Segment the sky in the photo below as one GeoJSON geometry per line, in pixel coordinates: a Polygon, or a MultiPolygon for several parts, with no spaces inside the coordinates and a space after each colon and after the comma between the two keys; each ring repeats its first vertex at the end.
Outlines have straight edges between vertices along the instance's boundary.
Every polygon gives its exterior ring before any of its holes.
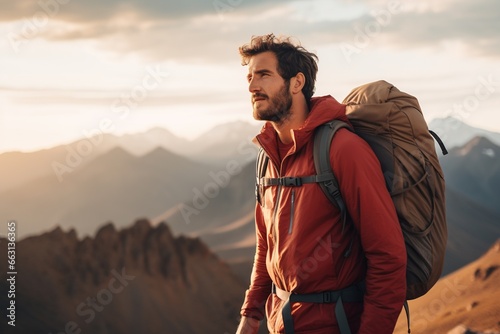
{"type": "Polygon", "coordinates": [[[241,65],[238,47],[250,41],[251,36],[271,33],[288,36],[319,56],[316,95],[331,95],[340,101],[355,87],[368,82],[383,79],[418,98],[427,120],[451,116],[477,127],[500,133],[500,114],[497,110],[500,103],[500,0],[443,0],[438,2],[410,0],[315,0],[293,1],[233,0],[18,0],[14,1],[0,0],[0,103],[0,151],[31,151],[67,143],[102,132],[118,135],[145,131],[154,127],[166,128],[178,136],[193,139],[218,124],[239,120],[254,123],[246,78],[247,68],[241,65]]]}

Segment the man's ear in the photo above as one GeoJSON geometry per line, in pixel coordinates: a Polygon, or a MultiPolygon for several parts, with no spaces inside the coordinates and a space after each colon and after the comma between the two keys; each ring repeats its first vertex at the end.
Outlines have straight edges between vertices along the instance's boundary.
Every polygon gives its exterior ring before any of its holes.
{"type": "Polygon", "coordinates": [[[291,78],[290,87],[292,93],[295,94],[300,93],[306,82],[306,79],[303,73],[299,72],[297,75],[291,78]]]}

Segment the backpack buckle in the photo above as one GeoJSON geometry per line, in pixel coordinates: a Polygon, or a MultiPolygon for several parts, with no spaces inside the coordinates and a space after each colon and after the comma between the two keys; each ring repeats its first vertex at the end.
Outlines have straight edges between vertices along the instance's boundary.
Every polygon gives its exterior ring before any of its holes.
{"type": "Polygon", "coordinates": [[[293,187],[302,186],[302,179],[298,177],[283,177],[281,178],[280,179],[280,185],[284,186],[288,186],[293,187]]]}

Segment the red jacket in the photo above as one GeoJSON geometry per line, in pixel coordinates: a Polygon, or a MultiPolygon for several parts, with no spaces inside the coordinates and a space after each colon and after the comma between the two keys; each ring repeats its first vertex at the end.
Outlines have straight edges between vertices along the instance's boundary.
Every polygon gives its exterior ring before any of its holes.
{"type": "MultiPolygon", "coordinates": [[[[363,303],[344,303],[352,332],[376,334],[392,333],[406,295],[406,252],[402,234],[393,203],[387,190],[378,160],[366,142],[346,129],[340,129],[334,137],[330,154],[334,173],[338,180],[342,195],[355,227],[348,223],[342,236],[342,224],[339,211],[326,197],[317,183],[305,184],[299,187],[268,186],[264,189],[261,204],[256,205],[255,215],[257,243],[251,281],[241,312],[243,316],[263,319],[265,306],[269,331],[273,333],[284,333],[281,309],[283,302],[276,295],[270,294],[272,281],[281,289],[299,294],[338,290],[365,279],[366,291],[363,303]],[[351,256],[344,257],[344,253],[354,236],[351,256]]],[[[333,119],[347,120],[344,106],[330,96],[312,98],[310,112],[303,126],[293,132],[294,144],[283,160],[279,159],[277,135],[271,124],[267,123],[255,140],[266,152],[271,159],[265,177],[298,176],[307,176],[315,174],[313,158],[313,135],[316,127],[333,119]]],[[[339,332],[334,314],[334,304],[297,303],[292,304],[292,312],[296,333],[330,334],[339,332]]]]}

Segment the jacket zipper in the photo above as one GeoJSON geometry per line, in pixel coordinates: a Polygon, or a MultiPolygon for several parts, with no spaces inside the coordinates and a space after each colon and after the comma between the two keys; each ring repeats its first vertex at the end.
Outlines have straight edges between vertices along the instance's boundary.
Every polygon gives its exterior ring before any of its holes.
{"type": "Polygon", "coordinates": [[[293,229],[294,217],[295,199],[295,189],[292,189],[291,198],[291,202],[290,219],[289,229],[288,233],[291,234],[293,229]]]}
{"type": "Polygon", "coordinates": [[[276,221],[278,208],[279,206],[281,194],[281,190],[282,186],[280,184],[277,189],[277,193],[275,205],[272,222],[273,222],[273,230],[274,234],[273,236],[273,240],[276,246],[277,238],[276,240],[278,231],[276,221]]]}

